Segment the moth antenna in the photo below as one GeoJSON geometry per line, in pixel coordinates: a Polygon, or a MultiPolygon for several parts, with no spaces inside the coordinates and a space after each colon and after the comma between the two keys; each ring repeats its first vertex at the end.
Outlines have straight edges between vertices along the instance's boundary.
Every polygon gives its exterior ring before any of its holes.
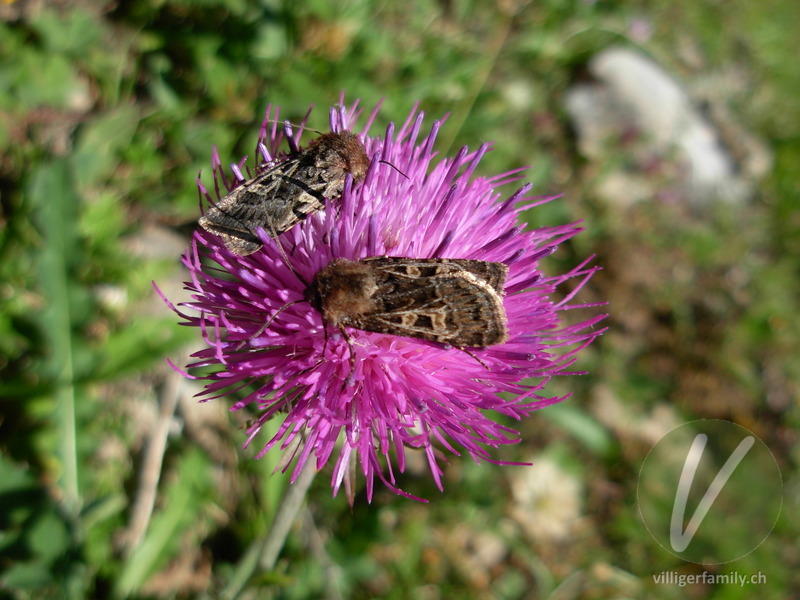
{"type": "Polygon", "coordinates": [[[291,306],[306,301],[304,300],[297,300],[285,304],[282,306],[274,313],[270,317],[262,327],[258,331],[247,338],[247,340],[243,340],[237,348],[237,350],[241,350],[244,346],[246,342],[249,342],[264,333],[279,314],[291,306]]]}
{"type": "Polygon", "coordinates": [[[404,172],[390,162],[388,161],[383,160],[379,160],[378,162],[389,166],[399,173],[401,175],[408,180],[409,178],[404,172]]]}

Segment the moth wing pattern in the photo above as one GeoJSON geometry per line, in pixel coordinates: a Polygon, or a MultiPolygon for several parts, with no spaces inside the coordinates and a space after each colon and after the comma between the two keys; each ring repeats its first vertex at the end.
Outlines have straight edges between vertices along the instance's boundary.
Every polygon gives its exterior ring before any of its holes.
{"type": "Polygon", "coordinates": [[[261,248],[263,244],[256,234],[257,227],[263,227],[268,233],[272,234],[270,227],[278,234],[289,229],[298,219],[292,213],[289,200],[279,194],[283,177],[290,176],[297,168],[296,157],[291,156],[284,161],[251,179],[244,182],[233,190],[218,203],[201,216],[198,222],[204,229],[222,238],[226,246],[232,251],[242,256],[250,254],[261,248]]]}
{"type": "Polygon", "coordinates": [[[291,155],[233,190],[199,219],[199,224],[205,229],[221,237],[228,248],[239,255],[247,255],[261,248],[262,244],[256,233],[259,226],[274,237],[288,230],[311,213],[322,209],[326,198],[338,198],[342,193],[347,173],[351,173],[355,181],[363,180],[369,163],[365,148],[356,135],[348,131],[320,135],[308,147],[291,155]]]}
{"type": "Polygon", "coordinates": [[[373,257],[364,259],[362,263],[374,265],[383,271],[399,277],[410,278],[423,277],[435,277],[452,274],[469,272],[486,282],[498,293],[502,295],[508,271],[508,266],[502,263],[468,259],[418,259],[398,257],[373,257]]]}
{"type": "Polygon", "coordinates": [[[376,290],[371,294],[375,309],[348,317],[347,324],[368,331],[419,338],[460,347],[484,347],[505,342],[507,338],[507,322],[502,300],[503,289],[508,267],[501,263],[461,259],[412,259],[388,257],[378,257],[361,261],[375,269],[376,290]]]}

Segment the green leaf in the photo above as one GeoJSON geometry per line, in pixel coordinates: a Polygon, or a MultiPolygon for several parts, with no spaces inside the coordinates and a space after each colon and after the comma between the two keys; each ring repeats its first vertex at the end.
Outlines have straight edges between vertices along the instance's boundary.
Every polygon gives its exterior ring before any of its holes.
{"type": "Polygon", "coordinates": [[[140,110],[134,106],[121,106],[98,117],[83,129],[78,139],[73,157],[78,184],[81,188],[98,184],[112,177],[114,168],[119,164],[122,151],[131,143],[140,121],[140,110]]]}
{"type": "Polygon", "coordinates": [[[549,407],[541,412],[542,416],[567,431],[597,455],[602,456],[608,456],[616,451],[616,445],[613,438],[609,433],[606,428],[583,409],[575,404],[571,404],[567,402],[562,402],[549,407]]]}
{"type": "Polygon", "coordinates": [[[67,11],[54,9],[45,5],[36,15],[31,25],[39,34],[41,40],[48,50],[54,53],[64,53],[72,56],[79,57],[101,42],[102,30],[96,16],[77,8],[67,11]]]}
{"type": "Polygon", "coordinates": [[[83,104],[89,93],[87,86],[78,75],[72,62],[63,56],[45,54],[29,48],[20,51],[15,60],[0,68],[0,81],[5,80],[9,83],[3,96],[13,100],[4,104],[15,105],[19,110],[42,106],[48,106],[61,109],[75,108],[75,104],[83,104]]]}
{"type": "Polygon", "coordinates": [[[60,434],[62,467],[63,471],[62,482],[66,500],[71,510],[76,511],[78,500],[77,467],[75,444],[75,428],[74,349],[72,330],[71,284],[69,280],[70,264],[77,261],[77,246],[74,226],[78,198],[75,192],[68,163],[64,160],[59,160],[43,165],[34,173],[29,190],[29,196],[34,206],[42,232],[44,243],[40,265],[40,284],[49,308],[40,314],[41,323],[50,343],[49,372],[56,385],[56,399],[60,434]]]}
{"type": "Polygon", "coordinates": [[[3,532],[0,543],[5,571],[0,582],[0,589],[12,588],[34,590],[42,590],[54,585],[54,565],[67,553],[71,546],[69,530],[57,507],[30,471],[0,455],[0,499],[3,509],[0,519],[0,528],[3,532]]]}

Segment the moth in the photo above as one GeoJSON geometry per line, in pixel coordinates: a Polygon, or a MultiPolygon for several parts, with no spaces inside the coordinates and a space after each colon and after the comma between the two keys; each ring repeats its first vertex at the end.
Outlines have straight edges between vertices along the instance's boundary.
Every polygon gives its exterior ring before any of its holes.
{"type": "Polygon", "coordinates": [[[325,198],[340,198],[348,172],[356,183],[364,179],[370,163],[365,147],[356,135],[348,130],[323,134],[314,140],[304,149],[294,152],[282,161],[238,186],[197,221],[204,229],[221,237],[228,249],[241,256],[249,255],[263,246],[256,232],[259,226],[275,237],[290,229],[301,220],[324,207],[325,198]]]}
{"type": "Polygon", "coordinates": [[[312,305],[322,314],[324,321],[340,328],[351,327],[366,331],[418,338],[459,347],[484,347],[503,343],[508,339],[507,320],[502,300],[508,267],[502,263],[462,259],[426,259],[395,257],[373,257],[356,261],[340,258],[334,260],[317,273],[308,289],[307,296],[312,305]]]}

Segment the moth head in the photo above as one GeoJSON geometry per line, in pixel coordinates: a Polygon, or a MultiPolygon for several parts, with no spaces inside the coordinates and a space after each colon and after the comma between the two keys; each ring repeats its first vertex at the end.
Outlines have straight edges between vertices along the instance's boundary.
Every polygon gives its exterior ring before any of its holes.
{"type": "Polygon", "coordinates": [[[316,309],[320,311],[325,321],[333,325],[346,324],[349,318],[371,312],[375,309],[373,295],[377,290],[377,284],[369,266],[359,262],[341,258],[332,261],[324,268],[318,272],[307,291],[307,298],[316,309]]]}
{"type": "Polygon", "coordinates": [[[346,166],[344,170],[352,175],[354,182],[360,182],[365,178],[370,162],[364,146],[358,137],[354,134],[348,131],[339,133],[340,141],[339,153],[346,166]]]}

